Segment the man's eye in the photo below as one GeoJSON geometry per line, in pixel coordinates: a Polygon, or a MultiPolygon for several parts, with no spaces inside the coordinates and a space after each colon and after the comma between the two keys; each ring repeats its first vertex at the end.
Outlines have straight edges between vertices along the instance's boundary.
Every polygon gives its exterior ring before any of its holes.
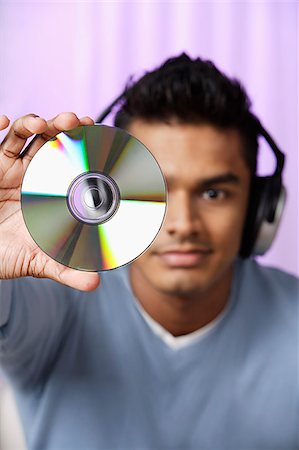
{"type": "Polygon", "coordinates": [[[222,190],[216,189],[209,189],[205,191],[204,191],[202,195],[203,198],[207,200],[220,200],[225,198],[226,197],[226,193],[222,190]]]}

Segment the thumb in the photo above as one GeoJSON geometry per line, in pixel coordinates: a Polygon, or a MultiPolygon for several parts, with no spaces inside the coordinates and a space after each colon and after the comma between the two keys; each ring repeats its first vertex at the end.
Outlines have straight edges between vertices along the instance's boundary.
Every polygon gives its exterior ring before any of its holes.
{"type": "Polygon", "coordinates": [[[73,269],[69,268],[63,268],[59,274],[58,281],[70,287],[84,291],[91,291],[97,288],[100,282],[100,276],[95,272],[87,272],[73,269]]]}
{"type": "Polygon", "coordinates": [[[77,270],[67,267],[51,259],[47,263],[45,272],[43,276],[50,278],[58,282],[73,288],[78,289],[84,291],[91,291],[97,288],[100,282],[100,278],[97,272],[89,272],[77,270]]]}

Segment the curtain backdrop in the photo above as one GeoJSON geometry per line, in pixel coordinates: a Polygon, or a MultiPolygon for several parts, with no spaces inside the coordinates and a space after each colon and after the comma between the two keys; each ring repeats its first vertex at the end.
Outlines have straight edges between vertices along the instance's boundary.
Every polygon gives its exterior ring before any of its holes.
{"type": "MultiPolygon", "coordinates": [[[[80,115],[90,115],[94,117],[121,92],[130,74],[138,76],[160,64],[165,59],[184,51],[195,57],[199,56],[214,61],[217,66],[229,75],[240,79],[247,89],[253,103],[253,109],[287,155],[284,178],[288,193],[288,201],[281,226],[275,243],[262,262],[283,268],[293,273],[299,273],[298,254],[298,80],[297,56],[298,52],[298,2],[278,1],[220,1],[216,2],[188,1],[41,1],[25,1],[1,0],[0,8],[0,113],[5,113],[12,119],[31,111],[48,118],[62,111],[73,111],[80,115]]],[[[264,174],[270,173],[273,166],[271,155],[266,145],[261,144],[260,172],[264,174]]]]}

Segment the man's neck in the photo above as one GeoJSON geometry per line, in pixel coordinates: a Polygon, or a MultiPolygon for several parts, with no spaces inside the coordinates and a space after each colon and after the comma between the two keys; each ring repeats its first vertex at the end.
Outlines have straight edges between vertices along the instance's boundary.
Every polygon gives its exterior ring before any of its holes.
{"type": "Polygon", "coordinates": [[[146,312],[157,322],[174,336],[178,336],[188,334],[203,327],[212,321],[222,312],[228,301],[232,283],[233,269],[232,269],[213,286],[203,292],[197,292],[193,293],[188,296],[183,296],[168,294],[158,291],[149,283],[143,277],[138,268],[133,265],[130,269],[130,278],[131,284],[134,294],[146,312]]]}

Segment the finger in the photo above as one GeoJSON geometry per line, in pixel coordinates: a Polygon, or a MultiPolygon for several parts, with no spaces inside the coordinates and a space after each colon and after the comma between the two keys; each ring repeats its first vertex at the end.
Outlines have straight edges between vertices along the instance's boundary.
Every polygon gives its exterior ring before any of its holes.
{"type": "Polygon", "coordinates": [[[51,119],[47,123],[47,130],[40,136],[46,141],[52,138],[57,134],[63,131],[67,131],[80,126],[80,121],[76,114],[71,112],[64,112],[51,119]]]}
{"type": "Polygon", "coordinates": [[[93,119],[87,116],[80,119],[78,117],[75,113],[71,112],[65,112],[61,113],[52,119],[47,122],[48,128],[47,132],[41,136],[47,139],[54,137],[57,134],[63,131],[67,131],[82,125],[90,125],[94,124],[93,119]]]}
{"type": "Polygon", "coordinates": [[[30,143],[29,145],[22,154],[23,159],[28,161],[26,163],[28,164],[43,144],[61,132],[70,130],[82,125],[91,125],[95,122],[89,117],[84,117],[80,120],[77,115],[71,112],[65,112],[61,113],[52,119],[47,122],[47,129],[43,133],[39,135],[35,142],[30,143]]]}
{"type": "Polygon", "coordinates": [[[9,125],[10,122],[7,116],[5,115],[0,115],[0,130],[2,130],[6,129],[9,125]]]}
{"type": "Polygon", "coordinates": [[[94,123],[95,123],[93,119],[88,116],[87,116],[80,118],[80,125],[94,125],[94,123]]]}
{"type": "Polygon", "coordinates": [[[27,139],[35,134],[43,133],[47,128],[47,122],[43,119],[33,114],[29,114],[18,119],[14,122],[5,138],[4,139],[0,147],[0,154],[6,158],[13,159],[17,157],[24,146],[27,139]]]}
{"type": "Polygon", "coordinates": [[[78,289],[84,291],[89,291],[93,290],[97,288],[100,282],[100,278],[98,273],[92,272],[86,272],[69,268],[62,265],[54,260],[48,260],[45,268],[45,272],[41,275],[44,277],[50,278],[58,282],[73,288],[78,289]]]}

